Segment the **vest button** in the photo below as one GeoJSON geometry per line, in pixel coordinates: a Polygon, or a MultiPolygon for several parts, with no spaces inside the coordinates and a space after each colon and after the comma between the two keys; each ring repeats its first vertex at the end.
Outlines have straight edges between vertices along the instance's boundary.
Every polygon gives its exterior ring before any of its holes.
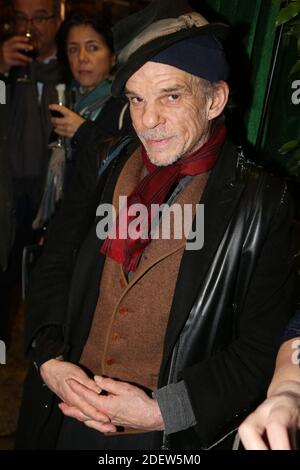
{"type": "Polygon", "coordinates": [[[125,307],[120,307],[118,311],[120,314],[126,316],[129,310],[129,309],[125,307]]]}
{"type": "Polygon", "coordinates": [[[107,365],[110,366],[114,364],[115,362],[115,360],[111,358],[112,359],[107,359],[106,362],[107,365]]]}
{"type": "Polygon", "coordinates": [[[115,332],[112,334],[112,341],[116,342],[120,340],[121,337],[119,333],[115,332]]]}

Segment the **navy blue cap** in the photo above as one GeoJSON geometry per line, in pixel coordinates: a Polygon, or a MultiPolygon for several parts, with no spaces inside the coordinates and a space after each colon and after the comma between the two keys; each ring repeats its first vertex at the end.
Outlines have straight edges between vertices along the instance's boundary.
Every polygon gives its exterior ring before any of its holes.
{"type": "Polygon", "coordinates": [[[150,61],[173,66],[186,72],[213,82],[221,80],[227,80],[229,75],[229,66],[224,53],[223,47],[219,40],[212,33],[200,36],[190,37],[175,43],[164,49],[151,58],[150,61]]]}

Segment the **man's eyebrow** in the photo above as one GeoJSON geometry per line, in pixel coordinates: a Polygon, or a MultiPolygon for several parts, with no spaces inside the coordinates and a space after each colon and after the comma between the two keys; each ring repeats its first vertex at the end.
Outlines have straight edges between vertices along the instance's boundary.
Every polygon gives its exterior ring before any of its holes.
{"type": "MultiPolygon", "coordinates": [[[[33,11],[34,16],[35,15],[37,14],[41,14],[48,15],[49,14],[47,10],[45,9],[37,9],[33,11]]],[[[19,15],[25,15],[26,13],[22,10],[14,9],[14,12],[19,15]]]]}
{"type": "MultiPolygon", "coordinates": [[[[172,93],[182,91],[187,91],[187,89],[188,89],[186,85],[176,85],[164,88],[163,88],[159,90],[159,93],[172,93]]],[[[125,88],[125,94],[128,95],[136,95],[138,94],[132,91],[127,88],[125,88]]]]}
{"type": "Polygon", "coordinates": [[[137,93],[134,93],[136,92],[129,90],[126,86],[124,91],[125,95],[137,95],[137,93]]]}
{"type": "Polygon", "coordinates": [[[37,14],[43,14],[47,15],[49,14],[47,10],[45,9],[37,9],[32,13],[37,14]]]}
{"type": "Polygon", "coordinates": [[[163,93],[172,93],[180,91],[186,91],[187,89],[188,88],[184,85],[175,85],[170,87],[164,88],[163,87],[160,91],[163,93]]]}

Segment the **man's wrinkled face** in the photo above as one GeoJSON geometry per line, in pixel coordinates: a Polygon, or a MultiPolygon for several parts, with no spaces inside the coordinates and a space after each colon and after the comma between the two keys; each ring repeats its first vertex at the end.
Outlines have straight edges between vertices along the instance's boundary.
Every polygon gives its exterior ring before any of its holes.
{"type": "Polygon", "coordinates": [[[148,154],[151,161],[158,166],[168,166],[182,157],[191,153],[201,147],[207,141],[210,125],[210,121],[208,117],[209,99],[206,95],[203,83],[201,79],[171,66],[149,61],[127,80],[125,92],[130,104],[130,111],[133,125],[148,154]]]}
{"type": "Polygon", "coordinates": [[[13,6],[15,15],[16,27],[16,34],[21,35],[25,35],[26,31],[30,30],[32,32],[37,44],[38,55],[38,59],[42,60],[50,56],[55,53],[55,36],[60,23],[59,15],[55,14],[53,6],[53,0],[13,0],[13,6]]]}

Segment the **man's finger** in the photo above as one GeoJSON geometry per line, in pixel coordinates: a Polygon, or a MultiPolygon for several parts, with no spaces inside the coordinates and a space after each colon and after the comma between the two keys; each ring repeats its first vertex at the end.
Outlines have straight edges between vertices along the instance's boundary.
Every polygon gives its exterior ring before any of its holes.
{"type": "Polygon", "coordinates": [[[104,433],[105,432],[116,432],[117,430],[116,425],[115,427],[112,423],[106,424],[102,424],[96,421],[90,420],[88,420],[83,423],[88,427],[104,433]]]}
{"type": "MultiPolygon", "coordinates": [[[[97,409],[86,401],[82,399],[79,395],[72,391],[68,394],[66,396],[67,403],[64,403],[63,406],[73,407],[80,411],[84,416],[88,417],[93,420],[97,421],[101,421],[102,423],[106,423],[110,422],[110,418],[104,413],[97,409]]],[[[67,408],[63,408],[67,410],[67,408]]],[[[93,393],[95,392],[90,392],[93,393]]]]}
{"type": "Polygon", "coordinates": [[[102,390],[100,386],[96,384],[94,380],[92,379],[86,378],[76,377],[76,381],[98,394],[100,394],[102,390]]]}
{"type": "Polygon", "coordinates": [[[16,66],[23,67],[27,65],[29,63],[19,60],[13,60],[15,61],[11,61],[10,66],[16,66]]]}
{"type": "Polygon", "coordinates": [[[22,44],[27,43],[29,42],[29,38],[25,37],[27,36],[15,35],[6,42],[9,43],[13,44],[24,43],[22,44]]]}
{"type": "Polygon", "coordinates": [[[19,62],[21,62],[21,65],[25,65],[32,62],[32,58],[31,58],[27,56],[21,52],[20,51],[13,52],[15,53],[11,55],[11,59],[9,59],[15,63],[18,61],[19,62]]]}
{"type": "Polygon", "coordinates": [[[248,420],[241,425],[239,429],[239,434],[241,438],[242,442],[244,446],[247,450],[267,450],[269,449],[263,439],[264,430],[260,426],[249,423],[249,417],[248,420]]]}
{"type": "Polygon", "coordinates": [[[268,440],[270,445],[270,449],[275,450],[291,450],[291,446],[287,428],[285,425],[275,421],[270,423],[269,423],[267,427],[267,432],[268,440]]]}
{"type": "Polygon", "coordinates": [[[99,376],[95,376],[94,379],[97,384],[98,385],[104,390],[111,394],[118,395],[123,394],[130,391],[133,387],[129,384],[112,379],[99,376]]]}
{"type": "Polygon", "coordinates": [[[91,390],[81,384],[73,379],[69,379],[66,381],[72,392],[72,405],[75,405],[82,412],[86,415],[91,417],[93,420],[107,423],[111,420],[107,415],[106,411],[101,408],[101,404],[97,398],[99,398],[98,393],[91,390]]]}
{"type": "Polygon", "coordinates": [[[79,396],[102,413],[107,414],[106,406],[107,398],[106,396],[103,396],[88,389],[81,384],[76,381],[77,380],[70,379],[67,381],[71,389],[79,396]]]}
{"type": "Polygon", "coordinates": [[[109,422],[110,423],[102,423],[98,421],[93,420],[89,417],[84,414],[76,407],[67,405],[66,403],[61,403],[58,405],[61,410],[65,416],[70,417],[76,419],[81,422],[82,422],[88,427],[97,430],[101,432],[116,432],[116,426],[109,422]]]}
{"type": "Polygon", "coordinates": [[[79,409],[73,406],[70,406],[64,403],[61,403],[58,405],[60,409],[66,416],[71,417],[83,422],[84,421],[90,420],[91,418],[82,413],[79,409]]]}

